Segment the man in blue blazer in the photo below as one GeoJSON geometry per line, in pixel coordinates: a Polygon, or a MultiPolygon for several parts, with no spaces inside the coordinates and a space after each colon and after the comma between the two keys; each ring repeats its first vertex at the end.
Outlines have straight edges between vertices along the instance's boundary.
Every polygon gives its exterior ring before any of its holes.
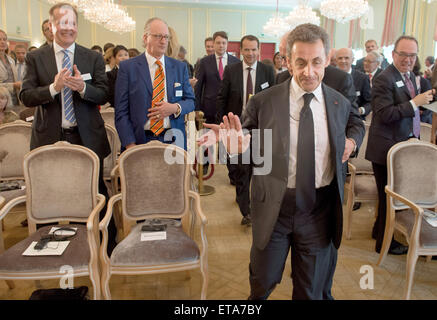
{"type": "Polygon", "coordinates": [[[115,90],[115,123],[120,139],[123,148],[129,148],[138,144],[143,144],[153,140],[158,140],[162,142],[175,144],[180,147],[186,149],[186,138],[184,120],[184,115],[194,110],[194,94],[189,81],[187,68],[185,63],[176,60],[163,55],[166,51],[170,37],[166,22],[158,18],[151,18],[146,23],[143,39],[146,49],[146,53],[120,63],[115,90]]]}

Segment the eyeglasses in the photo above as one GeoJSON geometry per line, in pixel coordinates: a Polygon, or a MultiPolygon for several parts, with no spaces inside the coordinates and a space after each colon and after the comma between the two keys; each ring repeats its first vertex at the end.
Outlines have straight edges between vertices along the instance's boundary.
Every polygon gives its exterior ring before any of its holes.
{"type": "Polygon", "coordinates": [[[402,58],[404,59],[407,58],[412,59],[417,57],[417,54],[415,53],[409,54],[402,52],[398,52],[394,50],[394,52],[402,58]]]}
{"type": "Polygon", "coordinates": [[[167,41],[171,40],[171,36],[170,35],[154,34],[148,34],[151,36],[160,41],[163,39],[165,39],[167,41]]]}
{"type": "Polygon", "coordinates": [[[376,60],[372,60],[374,61],[365,59],[363,61],[366,63],[370,63],[368,64],[373,63],[379,62],[376,60]]]}

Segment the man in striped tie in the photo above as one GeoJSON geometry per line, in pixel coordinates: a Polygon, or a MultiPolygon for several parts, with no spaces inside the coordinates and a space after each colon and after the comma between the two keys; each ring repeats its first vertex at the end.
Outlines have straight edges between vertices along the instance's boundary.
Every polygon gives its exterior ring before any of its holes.
{"type": "Polygon", "coordinates": [[[186,149],[186,140],[184,115],[194,110],[194,94],[189,81],[188,72],[186,64],[177,60],[164,56],[170,39],[167,23],[159,18],[152,18],[146,21],[143,38],[146,52],[136,57],[120,63],[115,90],[115,123],[123,148],[129,148],[138,144],[143,144],[153,140],[158,140],[165,143],[170,143],[186,149]]]}

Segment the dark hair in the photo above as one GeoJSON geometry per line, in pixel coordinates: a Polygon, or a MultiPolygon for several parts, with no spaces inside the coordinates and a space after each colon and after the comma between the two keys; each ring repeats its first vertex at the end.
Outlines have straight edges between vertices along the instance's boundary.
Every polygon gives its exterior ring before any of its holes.
{"type": "Polygon", "coordinates": [[[42,23],[41,27],[43,34],[44,32],[44,24],[48,23],[49,21],[49,19],[45,19],[42,23]]]}
{"type": "Polygon", "coordinates": [[[412,36],[404,35],[402,36],[401,36],[395,41],[394,48],[395,52],[396,50],[398,45],[401,40],[407,40],[414,41],[416,44],[418,49],[418,42],[416,38],[412,36]]]}
{"type": "Polygon", "coordinates": [[[435,60],[436,59],[432,56],[427,56],[425,60],[429,62],[430,64],[434,64],[435,60]]]}
{"type": "Polygon", "coordinates": [[[123,50],[127,52],[128,54],[128,49],[124,46],[122,45],[118,45],[114,47],[113,52],[113,57],[115,58],[119,52],[123,50]]]}
{"type": "Polygon", "coordinates": [[[20,43],[16,45],[14,49],[14,51],[17,49],[22,49],[26,50],[26,46],[23,44],[20,43]]]}
{"type": "Polygon", "coordinates": [[[247,35],[243,36],[240,42],[240,46],[242,49],[243,45],[243,41],[245,40],[252,41],[256,41],[257,43],[257,48],[259,48],[259,40],[256,36],[250,35],[247,35]]]}
{"type": "Polygon", "coordinates": [[[421,68],[421,66],[419,60],[420,59],[416,59],[415,64],[413,67],[412,72],[417,76],[422,76],[423,74],[420,70],[421,68]]]}
{"type": "Polygon", "coordinates": [[[213,41],[215,41],[216,38],[220,36],[221,37],[227,40],[228,40],[228,37],[226,32],[224,31],[218,31],[214,33],[212,39],[213,37],[213,41]]]}
{"type": "Polygon", "coordinates": [[[138,56],[140,53],[138,49],[134,48],[130,48],[129,50],[128,48],[129,57],[132,58],[138,56]]]}
{"type": "Polygon", "coordinates": [[[62,2],[63,3],[58,3],[54,5],[50,8],[49,13],[51,20],[54,16],[54,12],[56,9],[60,9],[64,7],[68,7],[75,13],[76,21],[77,24],[78,20],[78,14],[76,8],[72,5],[68,3],[62,2]]]}
{"type": "Polygon", "coordinates": [[[207,44],[205,43],[209,41],[213,41],[215,40],[211,37],[207,37],[204,41],[205,46],[207,44]]]}
{"type": "Polygon", "coordinates": [[[112,47],[114,47],[116,46],[112,43],[106,43],[104,46],[103,51],[106,52],[107,50],[108,49],[112,47]]]}
{"type": "Polygon", "coordinates": [[[28,52],[29,52],[35,49],[39,49],[35,46],[31,46],[28,48],[28,52]]]}
{"type": "Polygon", "coordinates": [[[329,36],[324,29],[314,24],[307,23],[305,24],[301,24],[291,31],[287,38],[287,56],[291,59],[291,50],[295,42],[314,43],[321,39],[324,47],[326,58],[329,54],[330,50],[329,36]]]}
{"type": "Polygon", "coordinates": [[[99,45],[95,45],[91,47],[91,50],[97,50],[101,53],[103,53],[102,49],[99,45]]]}
{"type": "Polygon", "coordinates": [[[365,43],[365,45],[369,43],[369,42],[373,42],[377,45],[375,46],[379,46],[377,44],[377,41],[373,39],[368,39],[365,43]]]}

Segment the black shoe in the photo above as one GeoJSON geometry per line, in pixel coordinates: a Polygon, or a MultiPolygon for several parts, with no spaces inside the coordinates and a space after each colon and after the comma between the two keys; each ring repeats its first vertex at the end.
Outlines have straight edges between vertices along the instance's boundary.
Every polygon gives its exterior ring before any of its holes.
{"type": "Polygon", "coordinates": [[[376,230],[374,227],[372,230],[372,239],[376,240],[377,236],[376,235],[376,230]]]}
{"type": "Polygon", "coordinates": [[[208,172],[208,166],[209,168],[208,164],[204,164],[206,165],[203,165],[203,176],[206,176],[208,172]]]}
{"type": "Polygon", "coordinates": [[[244,225],[251,226],[251,219],[250,215],[246,215],[245,217],[244,215],[241,221],[241,225],[244,225]]]}
{"type": "Polygon", "coordinates": [[[355,211],[359,209],[360,209],[361,205],[361,202],[355,202],[353,206],[353,211],[355,211]]]}
{"type": "Polygon", "coordinates": [[[402,255],[407,254],[408,250],[408,247],[401,244],[399,245],[389,249],[388,253],[394,255],[402,255]]]}
{"type": "Polygon", "coordinates": [[[234,186],[236,185],[236,184],[235,180],[230,179],[230,184],[234,186]]]}

